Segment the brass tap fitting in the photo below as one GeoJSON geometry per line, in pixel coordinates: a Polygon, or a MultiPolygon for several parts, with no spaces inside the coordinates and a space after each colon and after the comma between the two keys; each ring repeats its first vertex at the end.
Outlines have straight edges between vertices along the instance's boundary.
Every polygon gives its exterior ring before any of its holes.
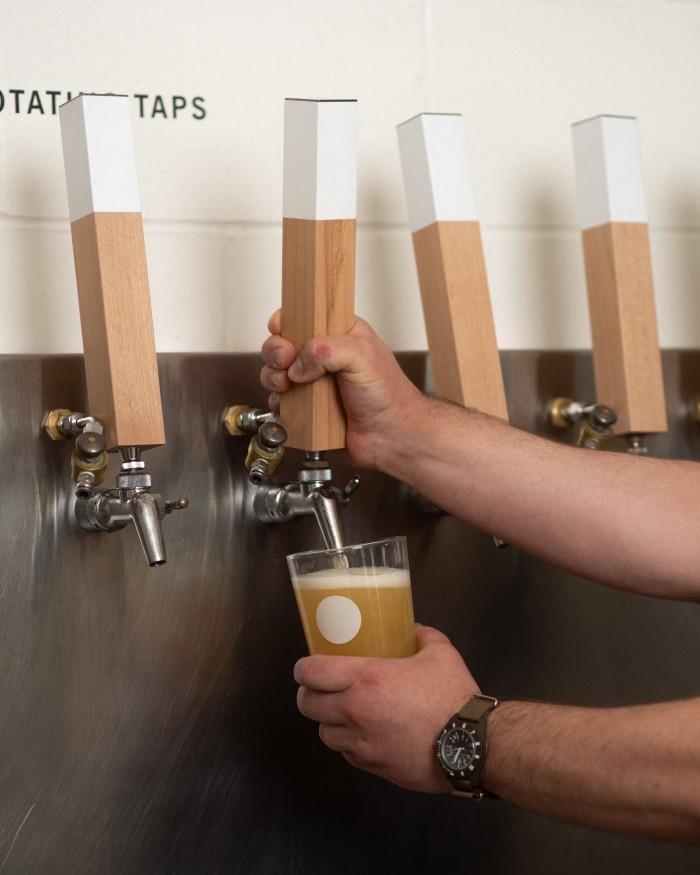
{"type": "Polygon", "coordinates": [[[242,414],[249,412],[250,408],[245,405],[230,405],[224,415],[223,423],[229,434],[233,436],[242,436],[247,433],[241,426],[239,417],[242,414]]]}
{"type": "Polygon", "coordinates": [[[51,410],[46,413],[42,422],[42,426],[50,438],[54,441],[64,441],[70,436],[60,429],[60,424],[63,418],[71,414],[71,410],[61,408],[51,410]]]}
{"type": "Polygon", "coordinates": [[[548,401],[546,411],[549,422],[557,428],[565,428],[577,422],[581,424],[576,446],[594,449],[602,449],[614,438],[613,427],[618,418],[614,410],[606,405],[598,404],[584,404],[565,397],[557,397],[548,401]]]}
{"type": "Polygon", "coordinates": [[[274,474],[284,454],[285,449],[284,444],[287,438],[287,433],[280,423],[273,420],[263,423],[258,432],[252,439],[248,449],[248,453],[245,463],[250,473],[250,481],[258,485],[274,474]]]}
{"type": "Polygon", "coordinates": [[[608,445],[614,436],[613,427],[617,419],[615,412],[609,407],[597,403],[582,420],[577,446],[595,449],[601,449],[608,445]]]}
{"type": "Polygon", "coordinates": [[[573,399],[566,397],[559,397],[548,400],[546,411],[547,418],[553,426],[560,428],[568,427],[572,422],[569,411],[573,403],[573,399]]]}
{"type": "Polygon", "coordinates": [[[103,483],[104,473],[108,464],[108,456],[106,450],[106,442],[104,436],[98,432],[84,432],[76,438],[75,446],[71,456],[71,465],[72,477],[77,485],[76,494],[78,498],[85,499],[89,498],[93,489],[103,483]]]}

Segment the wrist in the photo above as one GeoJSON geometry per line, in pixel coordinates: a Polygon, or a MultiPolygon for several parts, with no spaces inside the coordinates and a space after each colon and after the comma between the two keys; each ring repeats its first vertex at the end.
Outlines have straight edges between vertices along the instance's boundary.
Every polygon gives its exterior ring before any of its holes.
{"type": "Polygon", "coordinates": [[[389,410],[385,411],[380,422],[372,422],[373,452],[373,467],[409,485],[414,485],[414,479],[420,480],[420,470],[428,460],[429,455],[426,451],[429,442],[434,439],[436,430],[439,426],[439,410],[440,402],[426,396],[411,384],[408,390],[401,397],[396,399],[389,410]]]}
{"type": "Polygon", "coordinates": [[[538,709],[542,707],[539,703],[521,700],[511,700],[501,703],[497,711],[492,714],[489,727],[489,756],[482,773],[482,780],[489,789],[500,797],[511,798],[514,790],[513,783],[515,775],[531,771],[532,765],[524,762],[523,757],[527,748],[526,740],[531,738],[541,726],[537,716],[538,709]]]}

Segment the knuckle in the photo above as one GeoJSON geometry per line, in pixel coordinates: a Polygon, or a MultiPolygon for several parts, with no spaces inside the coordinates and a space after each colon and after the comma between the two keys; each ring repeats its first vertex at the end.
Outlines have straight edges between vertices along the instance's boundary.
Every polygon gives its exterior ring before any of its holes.
{"type": "Polygon", "coordinates": [[[357,732],[363,732],[370,722],[372,717],[372,712],[365,697],[354,696],[347,699],[345,703],[344,715],[346,724],[353,727],[357,732]]]}

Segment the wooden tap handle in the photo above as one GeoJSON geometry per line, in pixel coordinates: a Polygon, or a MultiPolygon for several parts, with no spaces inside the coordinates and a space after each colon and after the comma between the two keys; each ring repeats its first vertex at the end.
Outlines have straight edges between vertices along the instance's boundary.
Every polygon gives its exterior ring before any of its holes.
{"type": "MultiPolygon", "coordinates": [[[[313,337],[345,334],[351,329],[354,321],[355,244],[356,224],[357,101],[285,100],[282,304],[282,334],[298,351],[313,337]]],[[[322,451],[345,447],[345,417],[334,377],[328,376],[312,383],[294,386],[281,397],[280,417],[288,433],[287,446],[312,451],[322,451]]]]}
{"type": "Polygon", "coordinates": [[[398,126],[398,135],[406,194],[435,391],[437,395],[464,406],[472,407],[506,420],[508,415],[480,232],[468,163],[462,115],[423,113],[398,126]]]}
{"type": "Polygon", "coordinates": [[[88,94],[80,96],[61,106],[59,110],[87,382],[89,413],[103,424],[109,451],[129,446],[147,447],[164,444],[165,439],[150,298],[143,227],[136,174],[128,96],[88,94]]]}
{"type": "Polygon", "coordinates": [[[593,359],[597,401],[611,407],[617,415],[616,434],[642,434],[667,431],[667,421],[655,305],[648,228],[643,188],[637,122],[633,117],[599,116],[573,125],[574,148],[593,351],[593,359]]]}

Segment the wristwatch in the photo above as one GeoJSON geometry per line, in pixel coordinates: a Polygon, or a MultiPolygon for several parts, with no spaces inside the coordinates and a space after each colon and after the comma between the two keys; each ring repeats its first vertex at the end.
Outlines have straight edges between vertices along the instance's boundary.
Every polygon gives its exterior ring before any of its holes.
{"type": "Polygon", "coordinates": [[[486,716],[499,704],[497,699],[479,694],[475,694],[458,713],[453,716],[443,729],[437,741],[437,756],[442,768],[453,787],[452,795],[477,801],[485,797],[498,798],[491,793],[478,786],[488,750],[486,738],[486,716]]]}

